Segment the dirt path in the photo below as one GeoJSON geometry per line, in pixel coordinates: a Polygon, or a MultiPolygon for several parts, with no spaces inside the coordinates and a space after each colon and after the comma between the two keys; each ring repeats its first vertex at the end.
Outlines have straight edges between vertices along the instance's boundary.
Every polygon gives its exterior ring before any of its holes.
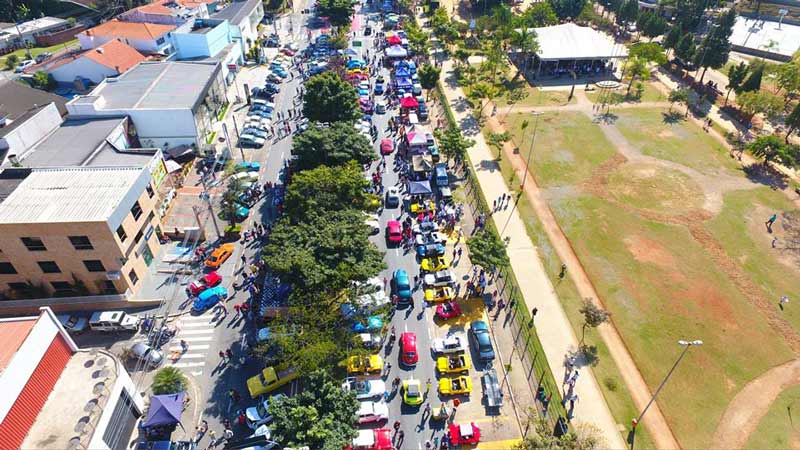
{"type": "Polygon", "coordinates": [[[711,448],[738,449],[743,448],[763,417],[779,394],[789,387],[800,384],[800,359],[790,361],[780,366],[774,367],[750,382],[735,396],[722,416],[712,439],[711,448]]]}

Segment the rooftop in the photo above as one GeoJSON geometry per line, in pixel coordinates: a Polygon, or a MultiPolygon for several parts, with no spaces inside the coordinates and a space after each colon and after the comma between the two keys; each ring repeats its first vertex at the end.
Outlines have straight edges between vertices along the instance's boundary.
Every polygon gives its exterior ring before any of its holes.
{"type": "Polygon", "coordinates": [[[146,60],[145,56],[140,53],[128,45],[116,39],[115,39],[95,48],[83,51],[69,52],[47,60],[40,64],[33,66],[25,72],[34,73],[40,71],[51,71],[57,68],[80,58],[86,58],[101,65],[112,69],[116,69],[119,73],[123,73],[138,63],[146,60]]]}
{"type": "Polygon", "coordinates": [[[19,32],[23,33],[30,33],[41,29],[62,26],[66,26],[69,24],[66,20],[54,17],[42,17],[33,20],[21,23],[16,26],[12,24],[6,28],[4,28],[0,31],[6,31],[12,34],[18,34],[17,27],[19,28],[19,32]]]}
{"type": "Polygon", "coordinates": [[[152,40],[156,39],[174,30],[176,26],[172,25],[132,22],[124,22],[116,19],[113,19],[81,33],[89,36],[93,35],[110,36],[120,38],[152,40]]]}
{"type": "Polygon", "coordinates": [[[45,91],[32,88],[19,82],[0,79],[0,119],[4,118],[10,122],[4,126],[0,126],[0,137],[4,136],[21,124],[28,118],[50,103],[55,102],[60,113],[63,117],[67,113],[65,105],[67,100],[60,96],[45,91]],[[16,126],[13,122],[17,122],[16,126]]]}
{"type": "Polygon", "coordinates": [[[539,46],[537,54],[541,60],[578,59],[596,59],[623,58],[627,57],[627,51],[622,44],[617,44],[611,36],[588,27],[582,27],[572,23],[567,23],[558,25],[533,29],[536,33],[539,46]]]}
{"type": "Polygon", "coordinates": [[[125,167],[141,167],[149,163],[155,151],[130,150],[118,149],[110,142],[116,139],[115,131],[127,121],[125,117],[112,118],[72,119],[64,122],[52,133],[27,152],[21,155],[17,155],[22,166],[35,168],[50,167],[76,167],[80,166],[125,167]]]}
{"type": "Polygon", "coordinates": [[[22,344],[26,339],[30,331],[36,323],[37,317],[31,317],[27,318],[20,318],[0,321],[0,342],[4,343],[0,347],[0,374],[3,371],[14,356],[22,344]]]}
{"type": "Polygon", "coordinates": [[[91,439],[98,421],[105,406],[109,399],[109,395],[118,377],[118,362],[113,356],[95,351],[79,351],[71,357],[28,433],[21,447],[25,449],[65,448],[85,448],[91,439]],[[78,438],[84,447],[74,447],[69,444],[73,438],[78,438]]]}
{"type": "Polygon", "coordinates": [[[96,107],[104,110],[169,109],[192,108],[201,100],[210,82],[220,70],[219,62],[142,62],[117,78],[107,79],[96,87],[88,96],[77,97],[70,102],[77,104],[95,103],[96,97],[102,97],[105,103],[96,107]]]}
{"type": "Polygon", "coordinates": [[[248,16],[261,2],[261,0],[243,0],[241,1],[233,1],[221,10],[211,15],[211,17],[215,19],[227,19],[233,24],[238,25],[244,17],[248,16]]]}
{"type": "MultiPolygon", "coordinates": [[[[19,173],[21,179],[16,187],[0,205],[0,224],[43,223],[84,222],[95,222],[107,220],[115,210],[141,175],[143,168],[109,168],[79,167],[75,168],[30,169],[6,169],[0,175],[19,173]]],[[[17,180],[8,176],[4,181],[9,183],[17,180]]]]}
{"type": "Polygon", "coordinates": [[[732,45],[780,55],[790,58],[800,47],[800,26],[759,19],[755,19],[739,16],[736,20],[730,39],[732,45]]]}

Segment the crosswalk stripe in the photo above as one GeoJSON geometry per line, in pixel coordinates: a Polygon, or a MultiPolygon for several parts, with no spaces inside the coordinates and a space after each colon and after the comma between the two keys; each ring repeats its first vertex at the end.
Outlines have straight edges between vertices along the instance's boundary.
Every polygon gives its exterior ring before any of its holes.
{"type": "Polygon", "coordinates": [[[209,328],[211,329],[191,330],[182,330],[176,337],[180,338],[181,336],[192,335],[207,334],[211,334],[215,332],[214,328],[209,328]]]}
{"type": "Polygon", "coordinates": [[[207,355],[203,353],[189,353],[180,355],[178,360],[189,359],[202,359],[206,358],[207,355]]]}
{"type": "Polygon", "coordinates": [[[182,363],[180,362],[172,364],[173,367],[179,368],[198,367],[205,366],[205,361],[200,362],[182,363]]]}
{"type": "Polygon", "coordinates": [[[182,323],[178,326],[182,329],[188,328],[209,327],[214,328],[214,324],[205,322],[191,322],[189,323],[182,323]]]}
{"type": "Polygon", "coordinates": [[[202,375],[203,371],[202,370],[200,371],[190,371],[191,375],[196,376],[202,375]]]}
{"type": "Polygon", "coordinates": [[[189,343],[196,342],[208,342],[213,340],[215,338],[212,336],[189,336],[181,338],[189,343]]]}
{"type": "Polygon", "coordinates": [[[206,315],[203,315],[199,316],[189,316],[183,317],[178,321],[183,322],[192,322],[205,321],[209,321],[215,316],[211,315],[207,316],[206,315]]]}
{"type": "MultiPolygon", "coordinates": [[[[191,350],[208,350],[210,346],[208,345],[203,344],[199,344],[197,345],[193,345],[191,346],[191,350]]],[[[179,344],[178,346],[174,346],[169,349],[171,351],[180,351],[183,349],[182,348],[179,344]]]]}

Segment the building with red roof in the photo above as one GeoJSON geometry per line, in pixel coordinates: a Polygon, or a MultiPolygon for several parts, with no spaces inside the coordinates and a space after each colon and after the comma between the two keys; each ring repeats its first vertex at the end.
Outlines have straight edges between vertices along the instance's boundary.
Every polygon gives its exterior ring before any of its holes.
{"type": "Polygon", "coordinates": [[[116,39],[120,40],[129,46],[144,54],[172,54],[172,43],[168,35],[178,27],[175,25],[121,21],[117,19],[113,19],[83,32],[77,35],[82,48],[86,50],[96,48],[116,39]]]}
{"type": "Polygon", "coordinates": [[[68,53],[48,60],[29,69],[30,74],[41,71],[49,73],[58,83],[72,83],[77,79],[89,81],[85,84],[98,84],[108,77],[114,77],[122,74],[140,62],[145,61],[146,57],[132,47],[115,38],[104,44],[92,49],[68,53]]]}

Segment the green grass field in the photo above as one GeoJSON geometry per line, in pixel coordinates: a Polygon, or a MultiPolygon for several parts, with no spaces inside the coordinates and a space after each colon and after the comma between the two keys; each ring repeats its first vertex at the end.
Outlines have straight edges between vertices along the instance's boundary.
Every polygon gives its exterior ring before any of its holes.
{"type": "MultiPolygon", "coordinates": [[[[532,164],[536,180],[543,186],[551,208],[583,264],[651,389],[655,389],[680,352],[679,339],[702,339],[705,345],[692,350],[660,395],[660,405],[681,445],[686,448],[707,448],[718,421],[733,396],[750,380],[793,356],[786,344],[769,326],[765,316],[734,283],[682,221],[660,222],[666,217],[704,217],[691,214],[703,205],[704,196],[696,182],[680,171],[642,162],[619,163],[614,168],[605,168],[605,185],[596,184],[597,170],[616,153],[597,125],[578,113],[542,115],[532,164]]],[[[733,192],[724,197],[724,206],[717,217],[697,225],[707,229],[730,258],[741,262],[745,274],[770,294],[784,290],[798,298],[797,268],[780,262],[770,253],[769,238],[758,231],[771,212],[789,209],[790,205],[780,194],[765,188],[733,192]]],[[[645,154],[691,167],[705,174],[743,175],[730,160],[725,149],[690,122],[664,123],[661,109],[613,110],[618,117],[615,123],[630,143],[645,154]]],[[[624,383],[601,365],[608,360],[606,348],[599,346],[600,363],[595,370],[617,418],[634,413],[606,384],[624,389],[624,383]]],[[[539,245],[549,270],[558,269],[560,262],[541,236],[541,229],[529,206],[520,206],[532,236],[539,245]]],[[[577,293],[566,284],[559,293],[577,333],[581,324],[577,293]]],[[[521,136],[520,116],[508,121],[518,142],[521,136]]],[[[518,186],[506,166],[507,180],[518,186]]],[[[789,319],[796,325],[797,316],[789,319]]]]}
{"type": "Polygon", "coordinates": [[[800,413],[800,386],[795,386],[786,390],[778,396],[767,413],[762,419],[758,427],[747,443],[746,448],[753,449],[774,449],[797,448],[800,441],[800,413]]]}
{"type": "Polygon", "coordinates": [[[643,82],[644,89],[640,96],[636,96],[635,85],[631,90],[630,94],[626,96],[627,84],[625,84],[615,91],[603,91],[598,89],[585,93],[592,103],[599,103],[604,100],[608,102],[608,96],[614,97],[617,103],[628,102],[636,103],[643,102],[653,102],[668,101],[667,97],[650,82],[643,82]]]}

